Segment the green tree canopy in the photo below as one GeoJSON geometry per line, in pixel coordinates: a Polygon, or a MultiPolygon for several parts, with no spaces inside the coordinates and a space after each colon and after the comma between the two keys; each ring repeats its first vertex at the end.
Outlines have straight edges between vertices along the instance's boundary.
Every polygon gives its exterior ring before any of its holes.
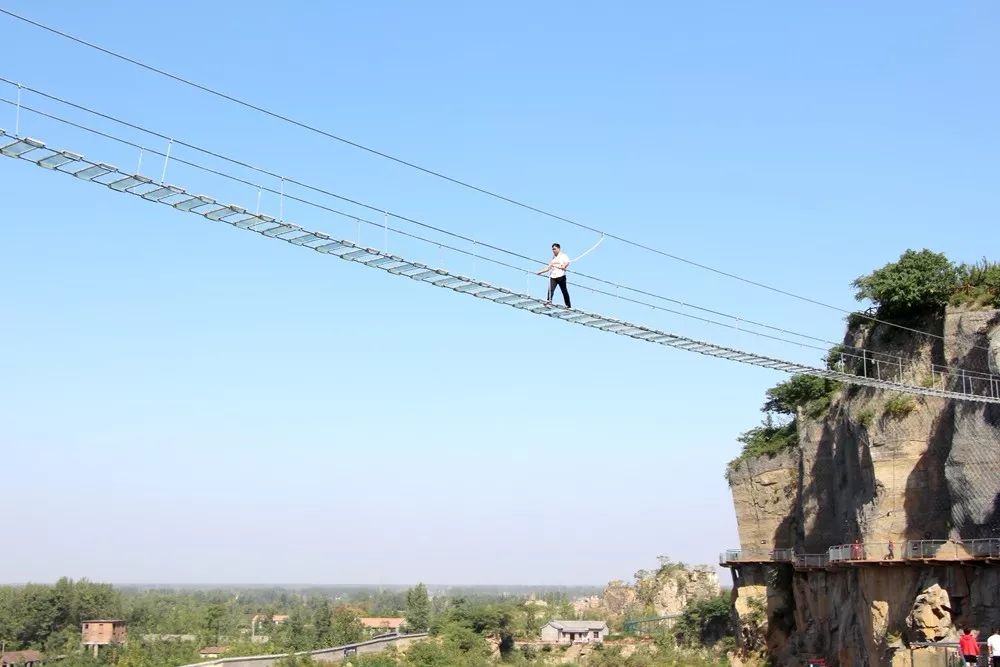
{"type": "Polygon", "coordinates": [[[355,609],[345,605],[339,605],[333,610],[332,619],[333,645],[340,645],[352,643],[360,641],[363,637],[364,633],[364,629],[361,623],[359,615],[355,609]]]}
{"type": "Polygon", "coordinates": [[[798,375],[767,390],[765,402],[760,410],[767,412],[795,416],[798,408],[811,408],[815,402],[823,403],[824,408],[829,402],[829,397],[839,386],[837,382],[828,379],[804,375],[798,375]]]}
{"type": "Polygon", "coordinates": [[[940,312],[960,286],[959,268],[943,254],[924,249],[919,251],[906,250],[896,262],[891,262],[869,274],[857,278],[852,284],[857,290],[855,297],[859,300],[869,300],[875,303],[880,317],[908,320],[923,315],[940,312]]]}
{"type": "Polygon", "coordinates": [[[722,594],[715,597],[695,601],[688,604],[675,624],[673,631],[675,637],[679,643],[691,646],[710,645],[727,635],[731,634],[732,627],[732,603],[729,595],[722,594]]]}
{"type": "Polygon", "coordinates": [[[429,596],[426,587],[423,583],[418,583],[416,586],[408,590],[406,596],[406,625],[412,631],[420,632],[425,631],[430,627],[431,613],[431,606],[429,596]]]}

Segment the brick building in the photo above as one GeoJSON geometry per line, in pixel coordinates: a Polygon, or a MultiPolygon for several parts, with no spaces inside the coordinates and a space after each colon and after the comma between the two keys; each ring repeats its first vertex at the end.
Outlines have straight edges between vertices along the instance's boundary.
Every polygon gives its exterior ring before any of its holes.
{"type": "Polygon", "coordinates": [[[114,644],[124,644],[127,640],[127,623],[123,620],[108,620],[99,619],[83,621],[81,630],[83,646],[91,648],[96,657],[99,647],[114,644]]]}

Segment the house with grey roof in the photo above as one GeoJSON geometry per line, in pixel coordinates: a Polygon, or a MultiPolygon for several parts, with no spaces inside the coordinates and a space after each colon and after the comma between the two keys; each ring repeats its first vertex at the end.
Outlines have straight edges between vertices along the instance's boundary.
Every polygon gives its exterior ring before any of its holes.
{"type": "Polygon", "coordinates": [[[578,621],[574,620],[552,620],[544,625],[541,629],[541,640],[544,642],[562,644],[585,643],[602,643],[609,630],[606,622],[585,620],[578,621]]]}

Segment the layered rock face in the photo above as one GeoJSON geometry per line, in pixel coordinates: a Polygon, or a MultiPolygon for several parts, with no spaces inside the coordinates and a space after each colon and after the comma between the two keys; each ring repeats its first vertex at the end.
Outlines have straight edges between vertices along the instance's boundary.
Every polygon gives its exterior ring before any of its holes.
{"type": "Polygon", "coordinates": [[[617,581],[610,582],[601,598],[600,607],[610,615],[619,617],[652,615],[659,617],[677,615],[691,602],[718,596],[720,589],[718,576],[711,566],[695,566],[691,567],[675,565],[648,573],[633,584],[617,581]]]}
{"type": "MultiPolygon", "coordinates": [[[[751,599],[766,610],[766,627],[761,632],[777,664],[799,665],[807,657],[824,656],[831,665],[911,665],[909,642],[955,638],[955,628],[963,622],[984,630],[1000,624],[1000,608],[996,603],[1000,566],[947,564],[933,566],[901,561],[907,540],[951,540],[943,548],[952,557],[962,556],[969,540],[1000,537],[1000,405],[904,396],[850,386],[840,391],[822,418],[798,417],[799,447],[776,456],[742,461],[728,471],[743,551],[764,556],[775,548],[793,548],[797,554],[824,554],[832,546],[859,542],[871,564],[828,571],[793,571],[790,566],[742,565],[736,579],[737,611],[751,599]],[[784,567],[788,576],[771,572],[784,567]]],[[[1000,395],[1000,386],[993,388],[979,374],[996,373],[1000,354],[1000,310],[948,310],[943,320],[934,324],[941,340],[880,327],[850,333],[845,343],[899,357],[900,361],[884,362],[868,372],[889,373],[910,383],[954,388],[963,381],[976,391],[1000,395]],[[943,366],[964,368],[970,377],[941,375],[943,366]]]]}

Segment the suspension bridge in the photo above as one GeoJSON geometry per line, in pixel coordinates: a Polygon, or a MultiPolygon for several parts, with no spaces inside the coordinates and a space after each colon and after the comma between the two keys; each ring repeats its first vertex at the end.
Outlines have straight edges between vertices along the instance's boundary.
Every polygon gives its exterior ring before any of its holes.
{"type": "Polygon", "coordinates": [[[201,216],[208,221],[225,223],[234,227],[398,276],[531,313],[637,340],[795,375],[810,375],[849,384],[911,394],[982,403],[1000,403],[1000,378],[989,374],[938,367],[942,386],[925,386],[883,377],[880,363],[875,365],[875,373],[869,374],[869,364],[864,355],[850,354],[862,359],[861,373],[788,361],[664,331],[598,313],[557,306],[540,298],[421,263],[318,231],[310,230],[284,219],[250,211],[238,205],[222,203],[207,195],[190,193],[184,188],[135,173],[129,173],[109,164],[94,161],[67,149],[49,147],[42,141],[0,129],[0,155],[104,187],[114,192],[201,216]]]}

